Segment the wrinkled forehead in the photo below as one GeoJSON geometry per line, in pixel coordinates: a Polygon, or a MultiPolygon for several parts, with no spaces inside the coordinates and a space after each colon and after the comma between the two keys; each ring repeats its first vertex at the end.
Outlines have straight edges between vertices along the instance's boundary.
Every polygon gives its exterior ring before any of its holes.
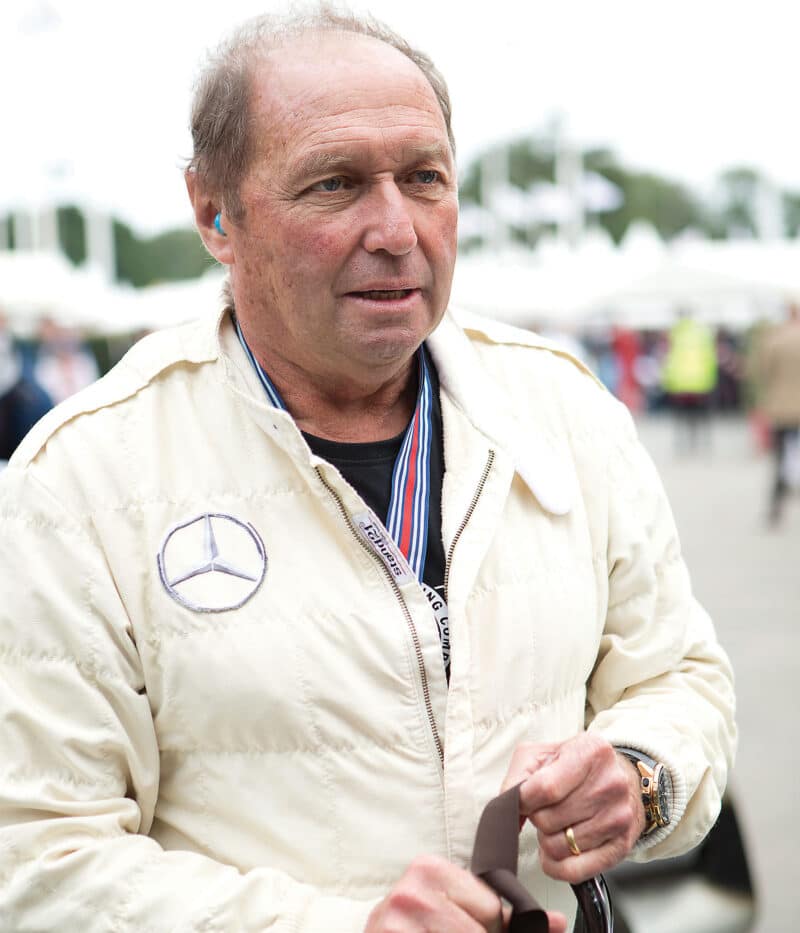
{"type": "Polygon", "coordinates": [[[433,121],[438,121],[445,137],[447,130],[439,102],[427,78],[417,65],[399,50],[375,38],[351,33],[326,31],[289,39],[269,51],[256,65],[251,76],[251,119],[275,131],[282,124],[290,132],[292,123],[316,117],[335,119],[337,114],[355,111],[374,112],[394,107],[405,107],[428,113],[433,121]]]}

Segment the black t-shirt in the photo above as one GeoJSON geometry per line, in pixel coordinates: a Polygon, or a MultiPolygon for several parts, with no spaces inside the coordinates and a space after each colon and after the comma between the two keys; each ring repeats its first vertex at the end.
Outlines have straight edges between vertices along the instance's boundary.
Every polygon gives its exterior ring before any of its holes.
{"type": "MultiPolygon", "coordinates": [[[[317,437],[304,432],[304,436],[312,451],[335,466],[381,521],[386,524],[391,496],[391,484],[395,462],[405,435],[404,431],[395,437],[383,441],[364,443],[343,443],[317,437]]],[[[445,557],[441,529],[441,497],[444,462],[442,423],[438,377],[428,355],[428,367],[431,381],[432,399],[428,539],[425,564],[423,570],[423,582],[444,600],[445,557]]],[[[446,665],[449,659],[449,643],[444,643],[447,636],[446,621],[439,623],[446,665]]]]}

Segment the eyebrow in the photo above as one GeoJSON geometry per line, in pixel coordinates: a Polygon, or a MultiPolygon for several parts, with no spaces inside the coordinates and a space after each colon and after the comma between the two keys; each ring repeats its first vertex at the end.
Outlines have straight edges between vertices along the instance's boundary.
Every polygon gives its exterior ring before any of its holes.
{"type": "MultiPolygon", "coordinates": [[[[334,152],[318,151],[308,154],[299,160],[295,172],[296,176],[303,178],[334,174],[352,166],[358,162],[358,158],[348,154],[334,152]]],[[[400,152],[400,158],[397,164],[408,163],[418,164],[427,161],[449,163],[452,158],[449,147],[438,143],[427,145],[414,145],[404,146],[400,152]]]]}

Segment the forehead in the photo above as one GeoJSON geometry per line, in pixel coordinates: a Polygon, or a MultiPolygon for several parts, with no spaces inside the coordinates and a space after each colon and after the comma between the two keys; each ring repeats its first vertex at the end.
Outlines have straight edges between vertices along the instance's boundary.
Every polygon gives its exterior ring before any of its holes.
{"type": "Polygon", "coordinates": [[[444,118],[436,96],[426,77],[412,61],[393,47],[369,37],[350,34],[320,34],[295,39],[275,50],[254,70],[251,103],[251,117],[258,136],[256,151],[296,150],[371,140],[378,132],[390,143],[393,137],[424,145],[442,144],[449,149],[444,118]]]}

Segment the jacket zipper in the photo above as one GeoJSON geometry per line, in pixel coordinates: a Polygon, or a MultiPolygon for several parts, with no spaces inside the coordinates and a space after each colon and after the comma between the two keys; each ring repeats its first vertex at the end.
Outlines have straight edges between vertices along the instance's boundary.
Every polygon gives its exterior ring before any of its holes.
{"type": "Polygon", "coordinates": [[[484,469],[477,488],[469,507],[454,536],[447,554],[445,565],[444,590],[445,602],[449,601],[449,580],[452,558],[457,542],[465,529],[476,507],[484,488],[495,458],[495,451],[490,448],[484,469]]]}
{"type": "Polygon", "coordinates": [[[426,712],[435,745],[438,753],[440,768],[444,766],[444,752],[433,712],[429,688],[420,641],[413,619],[400,589],[396,581],[389,570],[364,541],[355,529],[349,514],[345,508],[338,494],[329,484],[324,477],[319,467],[314,467],[323,485],[335,501],[340,512],[351,533],[359,545],[377,564],[390,584],[402,610],[412,638],[420,676],[426,712]]]}

